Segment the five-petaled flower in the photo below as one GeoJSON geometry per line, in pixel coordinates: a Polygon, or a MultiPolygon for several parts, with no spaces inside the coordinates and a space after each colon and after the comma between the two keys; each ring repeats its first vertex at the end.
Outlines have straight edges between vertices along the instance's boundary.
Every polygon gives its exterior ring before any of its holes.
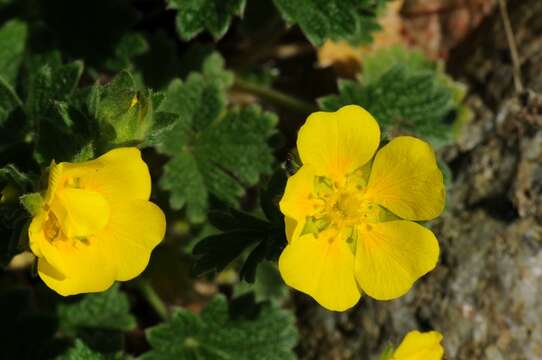
{"type": "Polygon", "coordinates": [[[342,311],[355,305],[363,292],[376,299],[387,300],[396,298],[406,293],[417,279],[435,267],[439,256],[439,244],[433,233],[415,221],[429,220],[438,216],[444,208],[445,194],[442,174],[437,165],[434,152],[429,144],[413,137],[401,136],[393,139],[375,154],[380,142],[380,129],[374,118],[360,106],[349,105],[333,113],[319,112],[311,114],[298,133],[297,147],[303,166],[289,179],[279,206],[285,218],[288,244],[279,258],[280,273],[288,285],[310,295],[324,307],[331,310],[342,311]]]}
{"type": "Polygon", "coordinates": [[[148,263],[151,251],[163,238],[166,226],[164,214],[159,207],[148,201],[151,193],[151,179],[147,165],[143,161],[138,148],[117,148],[94,160],[78,163],[51,164],[48,186],[42,206],[34,217],[29,228],[30,248],[38,258],[38,274],[49,287],[64,296],[81,293],[103,291],[110,287],[115,280],[122,281],[134,278],[144,270],[148,263]]]}
{"type": "Polygon", "coordinates": [[[444,354],[444,349],[440,343],[443,337],[439,332],[433,331],[422,333],[418,331],[410,331],[405,337],[398,348],[394,352],[390,360],[441,360],[444,354]]]}

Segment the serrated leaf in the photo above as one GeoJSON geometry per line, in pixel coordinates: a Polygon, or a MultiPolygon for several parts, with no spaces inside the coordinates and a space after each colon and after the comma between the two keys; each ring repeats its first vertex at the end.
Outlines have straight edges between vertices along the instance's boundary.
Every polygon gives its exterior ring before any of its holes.
{"type": "Polygon", "coordinates": [[[395,133],[410,133],[432,141],[435,145],[450,138],[451,130],[448,117],[454,107],[451,91],[446,87],[439,84],[435,73],[428,71],[419,71],[412,73],[405,67],[401,65],[396,65],[382,76],[379,80],[372,83],[367,86],[362,86],[359,82],[344,80],[339,82],[339,95],[321,98],[319,102],[322,109],[329,111],[335,111],[342,106],[350,104],[358,104],[367,109],[378,121],[385,133],[389,136],[395,133]]]}
{"type": "Polygon", "coordinates": [[[4,24],[0,29],[0,77],[9,85],[13,86],[16,79],[26,45],[27,31],[27,24],[19,20],[11,20],[4,24]]]}
{"type": "Polygon", "coordinates": [[[296,359],[292,349],[295,345],[297,340],[297,333],[294,323],[294,318],[291,314],[272,305],[261,305],[256,315],[252,318],[238,318],[232,319],[227,301],[223,296],[219,295],[210,302],[198,316],[187,310],[177,308],[168,322],[147,330],[147,338],[153,349],[141,357],[142,360],[206,359],[221,360],[279,360],[296,359]]]}
{"type": "Polygon", "coordinates": [[[183,40],[189,41],[203,31],[206,30],[210,32],[216,40],[220,39],[227,31],[230,25],[233,16],[242,16],[246,4],[246,0],[168,0],[169,7],[178,10],[176,22],[177,30],[183,40]]]}
{"type": "Polygon", "coordinates": [[[318,100],[322,110],[334,111],[347,104],[357,104],[363,106],[374,115],[388,136],[403,133],[412,134],[429,140],[437,148],[449,142],[461,126],[470,119],[470,110],[462,104],[466,91],[465,86],[452,80],[437,64],[429,60],[420,51],[408,50],[400,46],[381,49],[365,59],[363,72],[357,81],[339,80],[339,95],[328,96],[318,100]]]}
{"type": "Polygon", "coordinates": [[[56,360],[105,360],[106,358],[101,354],[92,350],[86,346],[84,342],[78,339],[76,339],[74,346],[67,351],[67,352],[62,355],[57,357],[56,360]]]}
{"type": "Polygon", "coordinates": [[[322,45],[325,40],[346,40],[353,44],[368,43],[371,39],[371,33],[380,28],[376,20],[379,10],[383,8],[389,0],[273,0],[287,22],[298,24],[311,43],[317,46],[322,45]]]}
{"type": "Polygon", "coordinates": [[[158,110],[179,115],[179,120],[172,129],[164,137],[163,143],[158,146],[159,151],[172,157],[166,165],[160,183],[162,188],[170,191],[170,204],[175,210],[186,206],[189,218],[194,222],[203,222],[208,206],[208,200],[211,195],[233,206],[237,205],[239,199],[244,193],[244,187],[256,185],[261,174],[270,172],[273,159],[272,153],[267,141],[275,131],[276,117],[270,113],[262,112],[259,107],[251,106],[241,109],[226,110],[225,90],[232,83],[232,75],[222,69],[223,59],[213,54],[203,64],[203,73],[191,73],[184,83],[180,80],[174,80],[166,92],[166,96],[158,110]]]}
{"type": "Polygon", "coordinates": [[[60,324],[60,328],[64,333],[72,335],[76,334],[79,329],[93,328],[98,329],[120,331],[130,331],[134,329],[136,325],[136,321],[134,317],[130,312],[130,305],[127,296],[119,290],[118,285],[115,285],[107,291],[100,293],[86,295],[79,302],[71,304],[67,303],[61,303],[58,305],[57,312],[60,324]]]}
{"type": "Polygon", "coordinates": [[[130,32],[123,35],[114,49],[114,56],[106,61],[105,66],[112,71],[122,71],[131,68],[132,64],[131,60],[136,57],[145,53],[149,50],[149,44],[143,34],[135,32],[130,32]]]}

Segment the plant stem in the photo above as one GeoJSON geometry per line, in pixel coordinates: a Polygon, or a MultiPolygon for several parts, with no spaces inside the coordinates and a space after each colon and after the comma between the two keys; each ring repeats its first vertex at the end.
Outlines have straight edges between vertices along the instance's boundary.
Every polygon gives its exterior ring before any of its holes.
{"type": "Polygon", "coordinates": [[[252,94],[280,106],[290,109],[299,113],[307,114],[316,111],[316,106],[279,91],[248,81],[242,79],[238,76],[236,76],[234,85],[238,90],[252,94]]]}
{"type": "Polygon", "coordinates": [[[138,287],[141,293],[146,300],[156,313],[162,320],[166,320],[168,317],[168,311],[167,307],[151,285],[148,280],[142,279],[138,282],[138,287]]]}

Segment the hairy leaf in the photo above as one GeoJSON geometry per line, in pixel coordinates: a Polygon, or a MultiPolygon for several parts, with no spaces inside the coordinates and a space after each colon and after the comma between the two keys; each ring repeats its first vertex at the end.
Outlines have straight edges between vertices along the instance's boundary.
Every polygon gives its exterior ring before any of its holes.
{"type": "Polygon", "coordinates": [[[232,317],[233,307],[228,308],[228,304],[225,298],[219,295],[207,305],[199,316],[185,309],[176,309],[168,322],[147,330],[147,338],[153,349],[142,356],[142,360],[204,359],[229,360],[250,360],[254,359],[267,360],[277,360],[296,359],[292,349],[298,340],[293,315],[272,305],[261,305],[253,318],[232,317]]]}
{"type": "Polygon", "coordinates": [[[379,11],[390,0],[274,0],[286,21],[290,23],[298,24],[312,44],[318,46],[322,45],[324,41],[328,39],[335,40],[345,40],[355,44],[366,43],[370,41],[372,32],[379,29],[376,19],[379,11]]]}
{"type": "Polygon", "coordinates": [[[229,27],[231,22],[231,18],[236,15],[242,16],[246,4],[246,0],[168,0],[169,7],[178,10],[176,22],[178,32],[182,39],[186,41],[190,40],[205,30],[209,31],[215,39],[219,39],[225,34],[229,27]]]}
{"type": "Polygon", "coordinates": [[[114,285],[112,288],[105,292],[94,294],[85,295],[81,301],[72,304],[66,303],[59,304],[57,311],[60,323],[60,329],[67,334],[75,334],[80,328],[94,328],[119,331],[129,331],[134,329],[136,325],[136,320],[130,312],[130,305],[127,296],[119,290],[118,286],[114,285]]]}
{"type": "Polygon", "coordinates": [[[261,174],[270,172],[273,159],[272,153],[267,141],[274,132],[277,119],[273,114],[260,111],[260,107],[252,106],[240,109],[226,109],[225,89],[232,83],[232,75],[222,69],[222,59],[216,55],[212,55],[204,63],[202,73],[191,73],[185,81],[175,80],[171,83],[158,110],[176,114],[180,117],[173,129],[165,135],[163,143],[158,145],[158,151],[173,157],[166,165],[160,183],[162,188],[170,191],[170,205],[177,210],[186,206],[189,218],[195,222],[205,220],[210,194],[233,206],[237,205],[238,200],[244,193],[244,188],[257,184],[261,174]]]}
{"type": "Polygon", "coordinates": [[[384,131],[388,135],[399,133],[407,133],[428,139],[436,146],[446,143],[452,136],[453,124],[458,115],[464,108],[461,103],[464,95],[464,88],[445,75],[436,65],[425,58],[419,52],[412,52],[399,47],[383,50],[368,58],[361,77],[358,81],[346,80],[339,80],[339,94],[325,97],[319,100],[320,105],[323,110],[334,111],[345,105],[356,104],[363,106],[378,120],[384,131]]]}

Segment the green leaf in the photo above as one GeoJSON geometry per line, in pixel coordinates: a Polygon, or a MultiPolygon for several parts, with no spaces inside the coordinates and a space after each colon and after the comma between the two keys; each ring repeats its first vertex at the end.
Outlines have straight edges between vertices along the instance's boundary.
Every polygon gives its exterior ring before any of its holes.
{"type": "Polygon", "coordinates": [[[391,360],[395,349],[394,350],[394,346],[391,344],[387,344],[380,356],[379,360],[391,360]]]}
{"type": "Polygon", "coordinates": [[[69,161],[88,140],[88,136],[85,132],[85,125],[72,120],[66,113],[65,103],[74,94],[83,71],[83,63],[78,61],[62,65],[59,53],[51,53],[44,56],[35,57],[28,62],[27,96],[25,106],[25,112],[30,121],[38,131],[35,138],[35,159],[42,165],[48,164],[54,159],[58,161],[69,161]],[[52,139],[62,139],[62,141],[56,141],[52,139]]]}
{"type": "Polygon", "coordinates": [[[265,202],[267,209],[264,213],[271,213],[270,221],[261,219],[249,214],[233,209],[225,211],[214,211],[210,213],[209,219],[212,225],[224,233],[207,236],[197,243],[193,250],[195,258],[193,272],[197,275],[212,271],[219,272],[250,249],[249,253],[244,262],[240,271],[240,278],[250,283],[254,282],[257,274],[259,264],[265,260],[275,261],[286,245],[283,216],[275,215],[278,211],[278,203],[266,198],[276,199],[275,192],[282,192],[284,188],[277,189],[278,184],[283,184],[282,176],[275,175],[271,179],[262,193],[262,207],[265,202]]]}
{"type": "Polygon", "coordinates": [[[19,69],[23,56],[26,44],[27,32],[27,24],[18,20],[11,20],[3,25],[0,29],[0,126],[4,124],[13,110],[18,107],[22,107],[22,102],[19,98],[14,87],[16,79],[18,75],[19,69]]]}
{"type": "Polygon", "coordinates": [[[246,282],[240,282],[235,288],[235,296],[242,295],[253,291],[256,301],[271,301],[280,302],[289,293],[275,264],[269,261],[263,261],[258,266],[255,275],[255,279],[253,284],[246,282]]]}
{"type": "Polygon", "coordinates": [[[119,290],[118,285],[114,285],[108,291],[100,293],[85,295],[81,301],[72,304],[68,303],[61,303],[58,305],[57,312],[60,323],[60,328],[65,334],[74,335],[82,328],[93,328],[120,331],[130,331],[134,329],[136,325],[136,321],[134,317],[130,312],[130,305],[127,296],[119,290]]]}
{"type": "Polygon", "coordinates": [[[105,360],[106,358],[101,354],[92,350],[86,346],[84,342],[78,339],[77,339],[73,347],[69,349],[66,353],[62,355],[57,357],[56,360],[105,360]]]}
{"type": "Polygon", "coordinates": [[[211,55],[204,63],[202,73],[191,73],[185,81],[175,80],[171,83],[159,108],[160,111],[177,114],[180,119],[164,137],[163,143],[158,146],[159,151],[173,158],[165,165],[160,184],[162,188],[170,191],[170,204],[175,210],[186,206],[188,216],[193,223],[205,220],[210,194],[231,205],[236,206],[246,187],[255,185],[259,180],[261,174],[269,173],[273,159],[272,152],[267,142],[271,135],[275,133],[276,116],[270,113],[264,112],[257,106],[242,108],[226,109],[225,89],[232,84],[232,74],[222,69],[223,61],[218,55],[211,55]]]}
{"type": "Polygon", "coordinates": [[[332,95],[319,99],[319,103],[322,109],[328,111],[335,111],[342,106],[350,104],[358,104],[367,109],[378,121],[386,135],[390,137],[398,133],[405,133],[424,138],[430,141],[437,147],[450,141],[452,137],[452,130],[457,111],[463,107],[461,98],[455,95],[456,88],[460,86],[447,77],[435,64],[428,61],[419,54],[410,54],[404,49],[377,52],[374,58],[368,58],[368,67],[358,81],[346,80],[339,80],[339,95],[332,95]]]}
{"type": "Polygon", "coordinates": [[[19,68],[21,63],[26,44],[27,33],[28,31],[26,23],[19,20],[11,20],[4,24],[0,29],[0,78],[4,80],[8,85],[13,86],[17,77],[19,68]]]}
{"type": "Polygon", "coordinates": [[[132,59],[138,56],[146,53],[149,49],[149,45],[145,37],[141,33],[133,32],[128,32],[119,41],[114,51],[114,56],[106,61],[105,65],[109,70],[116,71],[121,71],[132,67],[132,59]]]}
{"type": "Polygon", "coordinates": [[[37,214],[43,206],[43,199],[40,193],[27,193],[29,194],[25,194],[20,197],[20,201],[21,203],[28,212],[30,214],[33,216],[37,214]]]}
{"type": "Polygon", "coordinates": [[[251,318],[238,317],[233,319],[230,313],[232,308],[228,309],[228,304],[225,298],[219,294],[207,305],[199,317],[186,309],[176,309],[168,322],[147,330],[147,338],[153,349],[141,357],[142,360],[206,359],[221,360],[250,360],[254,359],[265,360],[279,360],[296,359],[292,349],[298,340],[293,315],[272,305],[261,305],[258,312],[251,318]]]}
{"type": "Polygon", "coordinates": [[[371,33],[380,28],[377,22],[377,14],[389,0],[273,0],[288,23],[298,24],[311,43],[317,46],[322,45],[325,40],[346,40],[353,44],[368,43],[371,39],[371,33]]]}
{"type": "Polygon", "coordinates": [[[247,0],[168,0],[169,7],[178,11],[176,22],[178,32],[182,39],[188,41],[192,39],[200,33],[205,30],[209,31],[216,40],[220,39],[227,31],[230,25],[232,16],[238,15],[242,17],[247,0]]]}

